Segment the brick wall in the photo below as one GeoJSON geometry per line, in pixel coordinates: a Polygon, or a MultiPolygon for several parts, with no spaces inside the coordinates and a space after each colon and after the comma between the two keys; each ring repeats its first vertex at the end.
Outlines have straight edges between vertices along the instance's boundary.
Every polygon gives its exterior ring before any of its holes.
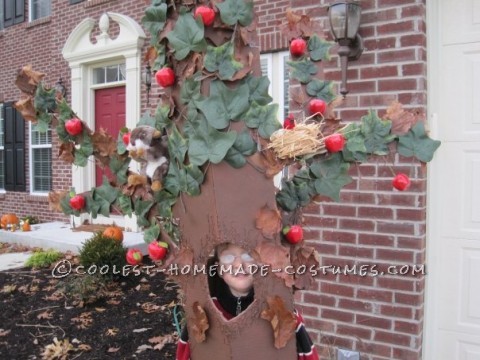
{"type": "MultiPolygon", "coordinates": [[[[380,272],[377,276],[334,275],[326,269],[326,274],[320,273],[313,289],[296,293],[297,304],[303,312],[309,331],[321,354],[322,359],[335,359],[336,348],[353,349],[360,352],[362,359],[421,359],[425,275],[387,275],[389,266],[395,266],[398,272],[404,266],[423,265],[425,260],[426,200],[426,168],[410,159],[393,156],[386,158],[373,158],[370,163],[353,167],[351,173],[355,180],[341,192],[341,202],[337,203],[324,199],[308,207],[304,214],[308,236],[308,243],[316,248],[321,256],[321,265],[344,268],[364,265],[366,269],[380,272]],[[394,192],[391,185],[392,171],[408,173],[414,181],[407,193],[394,192]]],[[[348,78],[350,91],[345,102],[337,110],[343,121],[357,121],[370,109],[377,109],[381,115],[392,100],[398,100],[407,107],[426,112],[426,45],[425,0],[362,0],[362,21],[360,31],[366,48],[360,60],[349,64],[348,78]]],[[[299,12],[313,17],[323,25],[325,37],[331,41],[326,9],[333,1],[321,0],[267,1],[255,1],[261,21],[260,36],[263,51],[285,50],[288,46],[278,32],[277,24],[283,20],[283,10],[290,6],[299,12]]],[[[324,64],[325,79],[340,81],[339,60],[333,47],[331,60],[324,64]]]]}
{"type": "MultiPolygon", "coordinates": [[[[377,158],[366,164],[352,168],[351,174],[356,180],[342,192],[340,203],[323,200],[308,207],[305,213],[308,232],[308,243],[316,247],[321,256],[323,266],[365,265],[378,271],[386,271],[387,266],[423,265],[425,254],[426,167],[407,159],[396,156],[391,158],[377,158]],[[414,184],[408,192],[402,194],[391,189],[392,170],[405,172],[411,176],[414,184]]],[[[324,359],[333,359],[336,347],[359,350],[363,359],[417,359],[421,357],[423,314],[424,276],[390,275],[376,276],[334,275],[318,275],[314,289],[297,293],[296,298],[305,318],[311,335],[324,359]]],[[[350,92],[345,103],[337,110],[344,121],[356,121],[372,107],[382,113],[391,101],[397,99],[410,108],[426,109],[426,67],[425,0],[362,0],[363,15],[360,33],[364,37],[366,49],[360,60],[350,64],[348,75],[350,92]]],[[[0,99],[7,101],[17,100],[19,93],[12,83],[17,69],[23,64],[30,63],[37,69],[49,73],[45,80],[53,85],[61,75],[69,83],[69,69],[60,52],[68,35],[81,20],[89,16],[97,20],[105,10],[127,14],[139,22],[146,5],[145,1],[97,0],[70,6],[66,0],[52,0],[53,15],[47,21],[33,24],[23,23],[0,31],[0,99]]],[[[331,40],[326,17],[329,0],[255,0],[255,8],[259,16],[260,47],[263,52],[285,50],[289,44],[278,33],[278,23],[283,19],[286,8],[291,7],[320,21],[326,30],[324,35],[331,40]]],[[[40,202],[24,193],[9,193],[0,196],[1,211],[14,211],[21,215],[29,214],[34,211],[44,220],[60,219],[62,215],[49,212],[47,202],[40,202]]],[[[56,159],[57,139],[53,140],[53,182],[55,190],[68,189],[70,185],[71,167],[56,159]]],[[[333,55],[331,61],[324,64],[325,79],[339,81],[339,58],[333,55]]],[[[156,106],[155,92],[150,102],[152,108],[156,106]]]]}

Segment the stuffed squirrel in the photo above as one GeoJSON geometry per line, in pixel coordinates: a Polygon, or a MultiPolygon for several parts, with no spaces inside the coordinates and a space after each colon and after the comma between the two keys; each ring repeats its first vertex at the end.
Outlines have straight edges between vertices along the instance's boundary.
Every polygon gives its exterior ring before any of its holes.
{"type": "MultiPolygon", "coordinates": [[[[130,141],[126,148],[129,152],[129,156],[136,161],[145,164],[145,171],[147,176],[151,181],[151,187],[153,191],[160,191],[163,187],[162,183],[164,176],[168,173],[169,162],[168,141],[167,136],[162,134],[162,132],[150,126],[145,125],[141,125],[132,130],[130,137],[130,141]]],[[[143,175],[133,174],[128,177],[128,184],[145,184],[146,180],[143,175]],[[144,178],[139,180],[139,176],[144,178]]]]}

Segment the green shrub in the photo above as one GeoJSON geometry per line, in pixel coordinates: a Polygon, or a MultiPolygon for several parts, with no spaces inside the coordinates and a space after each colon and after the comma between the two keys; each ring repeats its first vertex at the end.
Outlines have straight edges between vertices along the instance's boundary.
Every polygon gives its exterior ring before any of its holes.
{"type": "Polygon", "coordinates": [[[59,290],[64,294],[66,298],[77,304],[91,304],[107,296],[109,279],[99,274],[94,274],[92,275],[75,275],[67,277],[61,282],[58,285],[59,290]]]}
{"type": "Polygon", "coordinates": [[[79,257],[80,264],[85,267],[85,271],[90,275],[96,273],[108,277],[114,277],[121,276],[123,267],[127,264],[125,258],[126,250],[121,243],[117,242],[110,238],[103,235],[102,232],[97,232],[94,236],[85,242],[80,252],[79,257]]]}
{"type": "Polygon", "coordinates": [[[44,250],[33,253],[25,262],[25,266],[33,268],[48,267],[53,263],[59,260],[63,255],[59,252],[55,250],[49,250],[43,251],[44,250]]]}
{"type": "Polygon", "coordinates": [[[28,215],[20,219],[24,221],[29,220],[29,224],[33,225],[35,224],[39,224],[40,222],[39,218],[35,216],[31,215],[28,215]]]}

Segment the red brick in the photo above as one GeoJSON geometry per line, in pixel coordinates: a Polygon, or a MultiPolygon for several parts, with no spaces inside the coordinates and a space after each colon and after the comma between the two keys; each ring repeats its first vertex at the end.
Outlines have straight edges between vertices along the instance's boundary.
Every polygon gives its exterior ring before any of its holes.
{"type": "Polygon", "coordinates": [[[347,229],[365,231],[373,231],[375,227],[375,223],[372,221],[365,220],[347,219],[341,218],[339,221],[339,227],[342,229],[347,229]]]}
{"type": "Polygon", "coordinates": [[[336,228],[337,226],[338,221],[336,218],[318,217],[311,216],[305,215],[304,218],[305,223],[306,223],[310,226],[320,227],[323,228],[327,227],[328,228],[336,228]]]}
{"type": "Polygon", "coordinates": [[[391,329],[392,327],[392,320],[384,318],[369,316],[371,315],[357,314],[356,315],[355,323],[358,325],[369,327],[385,329],[391,329]]]}
{"type": "Polygon", "coordinates": [[[378,90],[382,92],[397,91],[412,90],[416,90],[417,88],[417,80],[415,79],[389,79],[387,80],[380,80],[378,84],[378,90]]]}
{"type": "Polygon", "coordinates": [[[355,258],[373,258],[374,249],[373,251],[373,249],[356,247],[357,246],[349,246],[343,245],[339,247],[338,255],[343,256],[347,256],[355,258]]]}
{"type": "Polygon", "coordinates": [[[376,332],[375,330],[374,340],[377,341],[384,343],[387,343],[400,346],[404,346],[409,347],[411,344],[411,336],[406,335],[387,332],[377,330],[376,332]]]}
{"type": "Polygon", "coordinates": [[[327,282],[323,282],[320,286],[321,292],[323,293],[342,296],[347,297],[353,297],[354,293],[354,289],[351,287],[327,282]]]}
{"type": "Polygon", "coordinates": [[[374,300],[386,302],[391,302],[393,298],[393,293],[391,292],[392,291],[375,289],[375,288],[370,289],[364,288],[366,289],[358,289],[357,292],[357,298],[359,299],[374,300]]]}
{"type": "Polygon", "coordinates": [[[406,250],[386,249],[376,249],[376,254],[375,258],[379,260],[391,260],[397,262],[404,262],[402,263],[408,264],[413,263],[414,252],[406,250]]]}
{"type": "Polygon", "coordinates": [[[394,329],[396,332],[400,332],[405,333],[416,335],[421,333],[422,331],[422,327],[421,323],[417,322],[410,322],[398,320],[395,320],[394,325],[394,329]]]}
{"type": "Polygon", "coordinates": [[[322,206],[323,212],[323,214],[327,216],[354,217],[356,216],[356,207],[343,205],[331,204],[325,204],[322,206]]]}
{"type": "Polygon", "coordinates": [[[322,233],[322,240],[324,241],[328,241],[342,243],[352,244],[356,243],[356,240],[357,234],[352,232],[345,232],[333,230],[324,230],[322,233]]]}
{"type": "Polygon", "coordinates": [[[393,77],[398,76],[398,66],[394,65],[390,65],[392,66],[377,66],[369,68],[364,68],[360,69],[360,78],[365,79],[375,78],[374,79],[380,78],[393,77]]]}
{"type": "Polygon", "coordinates": [[[400,38],[400,42],[402,47],[406,47],[415,46],[425,47],[426,45],[426,38],[425,34],[419,33],[421,34],[415,34],[405,35],[400,38]]]}
{"type": "Polygon", "coordinates": [[[331,309],[322,309],[321,314],[322,319],[330,319],[342,322],[352,323],[354,319],[354,315],[351,312],[339,311],[331,309]]]}
{"type": "Polygon", "coordinates": [[[339,301],[338,308],[347,309],[357,312],[357,311],[370,313],[371,311],[372,313],[372,304],[369,302],[355,300],[345,299],[340,299],[339,301]]]}
{"type": "Polygon", "coordinates": [[[386,235],[370,234],[364,234],[360,233],[358,236],[358,240],[359,244],[364,245],[388,246],[392,246],[394,243],[394,238],[395,237],[386,235]]]}
{"type": "Polygon", "coordinates": [[[391,346],[389,346],[372,342],[370,342],[363,341],[358,343],[358,349],[361,353],[378,355],[382,357],[382,359],[391,359],[392,350],[391,346]]]}
{"type": "Polygon", "coordinates": [[[406,223],[384,222],[378,222],[377,225],[377,231],[380,233],[405,234],[403,235],[415,235],[415,229],[414,224],[406,223]]]}
{"type": "MultiPolygon", "coordinates": [[[[336,297],[319,294],[307,292],[305,292],[303,296],[304,302],[313,304],[318,305],[331,307],[335,306],[336,302],[335,298],[336,297]]],[[[314,316],[312,315],[308,314],[310,315],[308,316],[314,316]]]]}
{"type": "MultiPolygon", "coordinates": [[[[343,348],[351,349],[352,347],[353,342],[351,339],[347,339],[342,337],[329,335],[325,335],[321,336],[321,343],[326,344],[330,346],[330,350],[331,352],[332,346],[343,348]]],[[[322,357],[323,360],[326,357],[322,357]]]]}
{"type": "Polygon", "coordinates": [[[391,208],[379,207],[359,207],[358,210],[358,217],[360,218],[381,219],[393,219],[393,211],[391,208]]]}
{"type": "Polygon", "coordinates": [[[409,61],[416,60],[416,56],[415,49],[397,49],[399,50],[386,51],[378,53],[378,63],[383,64],[383,63],[398,62],[409,61]]]}
{"type": "Polygon", "coordinates": [[[378,287],[394,290],[406,291],[413,292],[415,288],[415,284],[414,281],[408,279],[400,278],[382,277],[377,278],[378,287]]]}
{"type": "Polygon", "coordinates": [[[377,26],[377,35],[379,36],[391,34],[403,33],[415,31],[415,22],[412,20],[404,20],[406,21],[394,22],[390,22],[386,24],[380,25],[377,26]]]}
{"type": "Polygon", "coordinates": [[[420,349],[416,351],[411,349],[399,348],[393,348],[393,358],[395,359],[408,360],[417,360],[422,358],[422,353],[421,349],[420,349]]]}
{"type": "Polygon", "coordinates": [[[337,326],[337,330],[336,333],[340,335],[348,336],[352,336],[357,338],[371,340],[372,334],[372,330],[364,328],[356,327],[340,324],[337,326]]]}
{"type": "Polygon", "coordinates": [[[415,221],[425,221],[426,217],[426,209],[396,209],[396,220],[415,221]]]}
{"type": "Polygon", "coordinates": [[[386,305],[382,305],[380,308],[380,313],[383,315],[391,317],[398,317],[400,318],[411,319],[413,315],[413,311],[412,308],[408,307],[394,306],[386,305]]]}

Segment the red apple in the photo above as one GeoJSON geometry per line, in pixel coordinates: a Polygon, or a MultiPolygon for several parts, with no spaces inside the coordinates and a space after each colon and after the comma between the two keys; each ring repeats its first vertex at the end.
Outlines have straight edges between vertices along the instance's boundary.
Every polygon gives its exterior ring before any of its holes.
{"type": "Polygon", "coordinates": [[[299,225],[292,225],[291,227],[285,226],[282,231],[287,241],[292,244],[296,244],[303,240],[303,228],[299,225]]]}
{"type": "Polygon", "coordinates": [[[78,211],[84,208],[85,204],[85,198],[81,195],[76,195],[72,197],[69,202],[71,207],[75,210],[79,210],[78,211]]]}
{"type": "Polygon", "coordinates": [[[143,258],[143,254],[142,253],[139,249],[133,248],[132,248],[128,250],[126,254],[126,260],[128,264],[133,265],[137,265],[141,264],[143,258]]]}
{"type": "Polygon", "coordinates": [[[65,122],[65,128],[68,134],[70,134],[72,136],[76,136],[80,134],[81,134],[83,127],[82,122],[77,118],[73,118],[68,120],[65,122]]]}
{"type": "Polygon", "coordinates": [[[205,26],[209,26],[212,25],[215,19],[215,13],[213,9],[207,6],[198,6],[195,11],[194,15],[196,19],[200,15],[205,26]]]}
{"type": "Polygon", "coordinates": [[[156,72],[155,77],[158,84],[164,88],[172,86],[175,82],[175,75],[174,71],[170,68],[168,67],[164,67],[156,72]]]}
{"type": "Polygon", "coordinates": [[[165,242],[159,242],[155,240],[156,241],[153,241],[149,244],[148,249],[149,255],[152,260],[162,260],[166,255],[168,251],[168,244],[165,242]]]}
{"type": "Polygon", "coordinates": [[[319,114],[323,115],[325,112],[327,105],[325,101],[321,99],[312,99],[309,103],[309,108],[310,114],[319,114]]]}
{"type": "Polygon", "coordinates": [[[411,183],[410,179],[406,174],[402,173],[398,173],[394,178],[392,181],[392,186],[398,190],[403,191],[409,188],[409,187],[411,183]]]}
{"type": "Polygon", "coordinates": [[[130,132],[128,132],[124,134],[123,135],[122,139],[124,144],[127,146],[129,144],[130,140],[130,134],[131,136],[130,132]]]}
{"type": "Polygon", "coordinates": [[[342,134],[338,133],[335,133],[331,135],[326,137],[324,143],[325,141],[325,146],[328,151],[332,153],[341,151],[344,147],[345,143],[345,138],[342,134]]]}
{"type": "Polygon", "coordinates": [[[291,114],[284,120],[283,127],[285,129],[294,129],[295,127],[295,120],[293,115],[291,114]]]}
{"type": "Polygon", "coordinates": [[[304,55],[307,45],[306,41],[301,38],[297,38],[297,39],[292,40],[290,44],[290,52],[292,56],[297,57],[304,55]]]}

